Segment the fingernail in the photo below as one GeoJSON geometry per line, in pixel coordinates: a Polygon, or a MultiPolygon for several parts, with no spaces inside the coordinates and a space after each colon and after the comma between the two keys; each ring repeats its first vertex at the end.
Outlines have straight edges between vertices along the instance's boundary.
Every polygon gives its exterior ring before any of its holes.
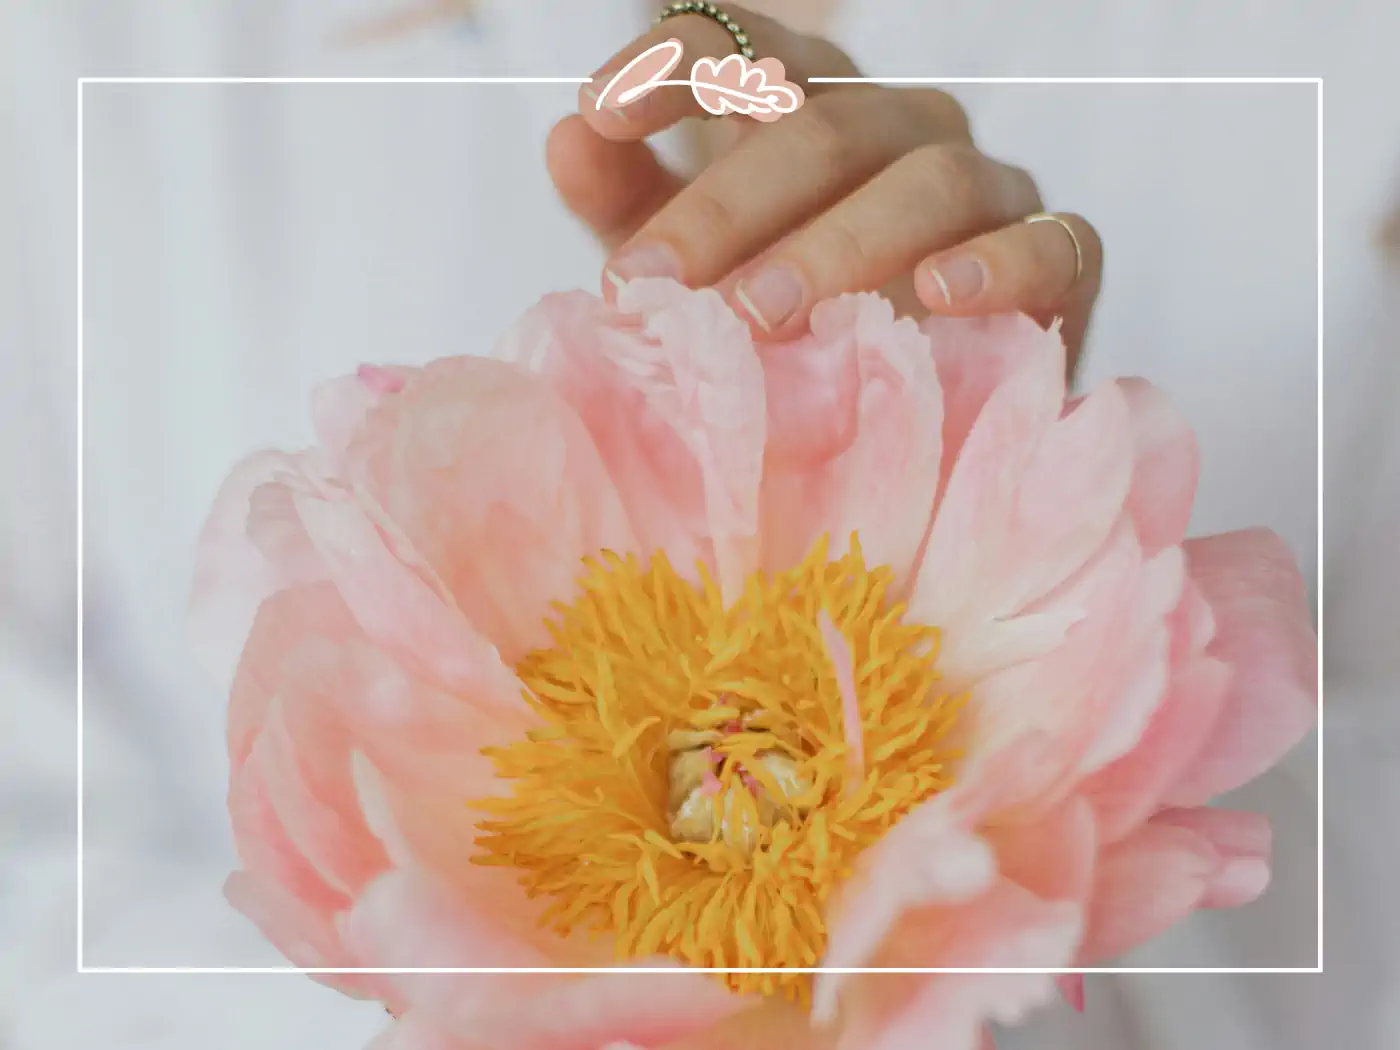
{"type": "Polygon", "coordinates": [[[955,255],[943,260],[929,271],[938,286],[946,302],[950,305],[971,299],[980,294],[986,283],[986,270],[984,264],[975,256],[955,255]]]}
{"type": "Polygon", "coordinates": [[[615,287],[622,281],[645,277],[668,277],[679,281],[681,273],[680,260],[672,249],[664,243],[654,242],[629,247],[622,254],[611,261],[606,271],[607,278],[615,287]]]}
{"type": "Polygon", "coordinates": [[[764,331],[771,331],[779,327],[797,311],[804,299],[804,287],[800,276],[792,266],[784,264],[764,269],[754,276],[743,280],[734,289],[735,298],[764,331]]]}
{"type": "Polygon", "coordinates": [[[611,102],[605,102],[599,105],[600,93],[590,85],[584,85],[581,92],[589,99],[595,111],[609,113],[624,123],[631,123],[630,119],[625,112],[623,107],[618,106],[611,102]]]}

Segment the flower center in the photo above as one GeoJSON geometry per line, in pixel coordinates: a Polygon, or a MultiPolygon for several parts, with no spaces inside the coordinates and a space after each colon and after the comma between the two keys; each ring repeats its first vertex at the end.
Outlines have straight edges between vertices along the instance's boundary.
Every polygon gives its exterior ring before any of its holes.
{"type": "MultiPolygon", "coordinates": [[[[555,645],[527,654],[516,669],[543,724],[524,740],[488,752],[511,794],[474,803],[486,813],[476,862],[514,867],[530,896],[550,898],[542,920],[562,934],[581,929],[612,935],[619,960],[667,955],[696,967],[816,967],[826,945],[823,906],[860,854],[915,805],[948,786],[956,753],[946,741],[961,701],[941,690],[935,667],[937,630],[903,623],[903,606],[886,600],[893,576],[888,568],[867,568],[855,537],[849,554],[831,561],[823,538],[797,567],[775,576],[754,573],[739,600],[727,605],[703,567],[698,585],[681,578],[660,553],[647,564],[610,554],[588,564],[576,599],[549,626],[555,645]]],[[[806,994],[801,975],[727,974],[735,990],[806,994]]]]}

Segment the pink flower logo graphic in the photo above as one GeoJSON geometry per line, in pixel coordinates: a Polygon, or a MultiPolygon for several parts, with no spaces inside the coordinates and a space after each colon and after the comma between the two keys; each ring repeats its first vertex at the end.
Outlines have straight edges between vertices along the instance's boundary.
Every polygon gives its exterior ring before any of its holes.
{"type": "Polygon", "coordinates": [[[760,121],[769,122],[797,109],[804,100],[801,89],[785,80],[785,70],[780,60],[769,57],[750,64],[743,56],[734,53],[717,62],[713,58],[701,57],[692,65],[691,84],[695,99],[706,111],[717,116],[730,112],[751,116],[760,121]]]}
{"type": "Polygon", "coordinates": [[[774,57],[751,62],[736,53],[719,60],[703,56],[693,63],[689,80],[669,80],[665,79],[679,64],[683,55],[683,43],[673,38],[656,45],[636,57],[614,75],[596,98],[596,108],[626,106],[662,86],[689,86],[702,109],[716,116],[732,113],[749,116],[759,121],[770,122],[799,108],[806,99],[800,86],[787,80],[783,63],[774,57]]]}

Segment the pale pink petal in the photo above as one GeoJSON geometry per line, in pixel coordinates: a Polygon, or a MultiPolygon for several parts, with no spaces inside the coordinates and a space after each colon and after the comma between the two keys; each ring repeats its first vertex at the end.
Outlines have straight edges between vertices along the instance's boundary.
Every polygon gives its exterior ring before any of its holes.
{"type": "Polygon", "coordinates": [[[988,646],[988,639],[1015,629],[1017,614],[1074,578],[1102,547],[1121,516],[1131,474],[1127,405],[1116,385],[1106,384],[1062,418],[1063,378],[1055,357],[1048,355],[1024,365],[991,394],[962,447],[932,525],[910,606],[912,616],[944,630],[940,662],[951,679],[970,681],[1017,660],[1037,656],[1056,644],[1071,620],[1048,618],[1042,609],[1037,621],[1050,630],[1037,631],[1033,644],[988,646]]]}
{"type": "Polygon", "coordinates": [[[384,651],[409,666],[421,668],[447,687],[473,698],[476,702],[514,709],[519,707],[520,685],[503,663],[498,649],[483,638],[447,595],[386,544],[384,534],[355,498],[338,498],[334,492],[298,492],[293,494],[292,507],[327,578],[333,582],[366,636],[384,651]]]}
{"type": "MultiPolygon", "coordinates": [[[[991,797],[969,801],[968,791],[952,789],[912,811],[861,857],[856,871],[830,910],[827,947],[822,966],[840,968],[865,966],[910,910],[936,903],[953,903],[971,900],[987,890],[996,879],[996,857],[989,845],[973,829],[979,817],[991,805],[991,797]]],[[[823,983],[834,996],[839,979],[823,983]]]]}
{"type": "Polygon", "coordinates": [[[267,749],[254,749],[231,779],[228,801],[233,833],[239,857],[249,876],[260,883],[275,883],[281,891],[307,908],[322,914],[330,914],[349,906],[350,900],[341,890],[331,885],[317,868],[298,848],[279,815],[270,795],[267,749]]]}
{"type": "Polygon", "coordinates": [[[1184,828],[1149,823],[1122,841],[1107,848],[1101,856],[1080,962],[1088,966],[1116,956],[1162,933],[1202,905],[1222,867],[1218,854],[1202,836],[1184,828]]]}
{"type": "Polygon", "coordinates": [[[1145,820],[1161,803],[1166,791],[1205,743],[1213,727],[1229,683],[1229,668],[1215,659],[1201,658],[1178,670],[1171,680],[1170,690],[1134,749],[1089,778],[1080,788],[1091,801],[1106,841],[1115,841],[1145,820]]]}
{"type": "Polygon", "coordinates": [[[1016,664],[975,685],[960,723],[965,746],[972,753],[993,753],[1028,735],[1038,735],[1054,741],[1037,773],[1041,780],[1023,779],[1023,801],[1046,807],[1072,788],[1076,780],[1124,753],[1137,741],[1165,692],[1168,652],[1167,614],[1177,602],[1182,584],[1179,552],[1173,547],[1144,562],[1131,527],[1121,522],[1110,541],[1081,576],[1054,599],[1058,606],[1076,610],[1076,623],[1060,646],[1040,658],[1016,664]]]}
{"type": "MultiPolygon", "coordinates": [[[[901,978],[890,974],[868,974],[846,980],[841,1000],[841,1048],[859,1050],[976,1050],[987,1022],[1018,1025],[1029,1012],[1051,1002],[1056,990],[1052,974],[1025,974],[943,974],[901,978]]],[[[1081,908],[1070,902],[1045,902],[1005,879],[975,901],[962,906],[929,908],[907,915],[880,954],[875,965],[986,968],[1055,968],[1071,965],[1082,929],[1081,908]]],[[[832,1017],[834,974],[820,974],[814,989],[814,1018],[832,1017]]]]}
{"type": "Polygon", "coordinates": [[[1098,770],[1136,746],[1165,695],[1170,672],[1170,646],[1169,613],[1179,600],[1184,582],[1184,564],[1178,548],[1166,548],[1145,560],[1133,602],[1126,611],[1129,628],[1116,668],[1113,660],[1106,660],[1105,674],[1098,680],[1097,712],[1099,721],[1081,767],[1086,773],[1098,770]]]}
{"type": "Polygon", "coordinates": [[[902,583],[906,580],[926,532],[938,486],[941,464],[941,394],[927,339],[910,318],[896,318],[889,302],[870,294],[844,296],[818,305],[811,315],[810,334],[792,343],[766,344],[761,352],[766,377],[770,429],[763,487],[764,567],[776,572],[799,561],[819,535],[830,535],[833,557],[846,553],[851,533],[857,531],[868,564],[889,566],[902,583]]]}
{"type": "MultiPolygon", "coordinates": [[[[746,1006],[747,1002],[704,974],[639,974],[620,971],[615,974],[578,976],[532,973],[449,975],[395,974],[392,981],[411,1012],[438,1031],[485,1046],[507,1045],[525,1050],[590,1050],[614,1040],[653,1045],[677,1039],[746,1006]]],[[[599,965],[570,954],[563,941],[505,925],[498,915],[444,885],[410,870],[384,875],[358,903],[343,933],[358,958],[384,967],[509,967],[599,965]]],[[[635,965],[664,965],[648,959],[635,965]]]]}
{"type": "Polygon", "coordinates": [[[1272,835],[1268,819],[1257,813],[1204,808],[1167,810],[1153,817],[1152,824],[1184,828],[1195,832],[1209,842],[1223,861],[1223,867],[1213,880],[1201,906],[1209,908],[1228,908],[1250,903],[1261,895],[1269,884],[1272,835]]]}
{"type": "MultiPolygon", "coordinates": [[[[478,358],[451,358],[428,364],[368,418],[348,453],[354,489],[383,513],[376,526],[396,528],[476,629],[493,642],[508,663],[549,639],[545,625],[552,602],[572,598],[584,559],[607,549],[629,552],[635,543],[620,501],[589,434],[573,411],[543,382],[506,363],[478,358]]],[[[443,622],[404,622],[404,633],[443,629],[443,622]]],[[[322,540],[343,557],[361,553],[333,542],[340,537],[333,532],[322,540]]],[[[371,566],[351,563],[355,579],[366,581],[371,566]]]]}
{"type": "Polygon", "coordinates": [[[1066,974],[1056,977],[1056,984],[1066,1002],[1077,1012],[1083,1012],[1085,1008],[1085,974],[1066,974]]]}
{"type": "Polygon", "coordinates": [[[325,751],[302,747],[291,737],[283,717],[284,703],[280,695],[272,701],[264,727],[255,744],[247,766],[256,767],[263,777],[268,800],[292,844],[331,888],[351,899],[387,865],[387,856],[362,819],[349,779],[349,750],[332,742],[320,742],[317,746],[331,752],[332,762],[337,756],[344,765],[344,785],[325,761],[317,761],[325,751]],[[308,770],[303,762],[315,763],[321,770],[308,770]]]}
{"type": "MultiPolygon", "coordinates": [[[[276,882],[241,870],[230,875],[225,884],[224,893],[231,905],[252,921],[293,966],[305,968],[345,968],[356,966],[342,947],[331,918],[328,914],[299,900],[276,882]]],[[[356,998],[377,998],[387,993],[381,980],[373,975],[335,974],[316,976],[318,981],[356,998]]]]}
{"type": "Polygon", "coordinates": [[[271,565],[246,535],[250,504],[254,492],[295,463],[294,457],[276,451],[254,454],[236,465],[219,490],[198,541],[189,607],[188,626],[191,649],[213,681],[221,685],[231,682],[245,643],[262,600],[289,584],[277,566],[271,565]]]}
{"type": "Polygon", "coordinates": [[[330,582],[281,590],[267,598],[257,610],[230,692],[228,715],[228,737],[231,772],[236,775],[261,730],[269,702],[280,686],[286,660],[308,638],[342,641],[360,634],[359,629],[336,588],[330,582]]]}
{"type": "Polygon", "coordinates": [[[1214,614],[1216,630],[1207,652],[1232,668],[1231,680],[1219,716],[1200,751],[1169,792],[1166,800],[1175,805],[1196,805],[1240,786],[1272,766],[1315,725],[1317,714],[1317,641],[1307,608],[1304,583],[1284,542],[1269,530],[1257,529],[1186,541],[1188,574],[1203,593],[1214,614]]]}
{"type": "Polygon", "coordinates": [[[930,317],[921,322],[921,330],[929,337],[943,395],[943,479],[946,484],[948,474],[989,397],[1009,377],[1027,365],[1035,366],[1044,358],[1057,359],[1062,374],[1064,363],[1064,344],[1056,330],[1046,331],[1022,313],[970,318],[930,317]]]}
{"type": "Polygon", "coordinates": [[[1092,891],[1096,851],[1098,846],[1093,810],[1082,797],[1072,796],[1053,809],[1033,820],[996,823],[983,833],[995,851],[1000,874],[1045,900],[1084,901],[1092,891]]]}
{"type": "Polygon", "coordinates": [[[976,608],[981,582],[996,571],[1004,550],[1019,486],[1034,453],[1059,414],[1064,398],[1063,375],[1052,356],[1048,354],[1029,360],[992,392],[958,453],[933,522],[908,608],[912,619],[941,626],[960,625],[960,619],[989,618],[1004,610],[976,608]]]}
{"type": "MultiPolygon", "coordinates": [[[[349,612],[361,632],[405,663],[428,670],[446,685],[483,702],[519,707],[519,684],[501,662],[499,655],[467,622],[441,583],[367,493],[326,474],[326,463],[314,453],[294,456],[268,455],[245,462],[225,486],[202,536],[191,613],[191,629],[214,649],[210,655],[217,664],[248,638],[260,604],[284,589],[330,582],[337,589],[334,604],[349,612]]],[[[294,635],[311,627],[287,621],[294,635]]]]}
{"type": "Polygon", "coordinates": [[[1131,423],[1133,455],[1132,482],[1126,505],[1144,549],[1149,553],[1180,543],[1185,535],[1194,499],[1199,469],[1199,452],[1194,434],[1186,420],[1163,392],[1141,379],[1121,379],[1118,384],[1128,404],[1131,423]]]}
{"type": "MultiPolygon", "coordinates": [[[[543,930],[521,930],[492,909],[476,909],[460,890],[435,877],[414,869],[402,869],[383,874],[358,898],[341,931],[346,945],[362,966],[381,968],[521,967],[569,965],[551,956],[549,939],[543,930]]],[[[518,982],[524,987],[540,984],[542,974],[509,974],[505,983],[518,982]]],[[[397,982],[410,989],[421,975],[394,975],[397,982]]]]}
{"type": "Polygon", "coordinates": [[[689,291],[672,280],[634,280],[617,291],[617,309],[583,293],[545,297],[498,346],[497,355],[537,372],[578,411],[601,453],[644,551],[664,549],[680,572],[689,574],[700,559],[712,565],[726,596],[734,597],[758,559],[759,495],[766,432],[764,376],[747,328],[713,290],[689,291]]]}
{"type": "MultiPolygon", "coordinates": [[[[773,997],[761,1003],[731,1014],[680,1039],[662,1044],[651,1043],[645,1050],[835,1050],[839,1034],[836,1029],[814,1029],[804,1007],[773,997]]],[[[638,1050],[637,1044],[625,1044],[620,1046],[610,1046],[602,1050],[638,1050]]]]}
{"type": "Polygon", "coordinates": [[[353,896],[388,864],[386,845],[405,850],[416,860],[450,872],[467,863],[475,847],[477,817],[468,802],[503,790],[483,749],[519,739],[534,722],[523,710],[510,716],[445,693],[411,675],[384,654],[360,642],[310,640],[287,659],[279,691],[268,712],[254,752],[263,751],[269,792],[283,826],[330,884],[353,896]],[[364,784],[356,779],[355,755],[387,778],[374,800],[383,806],[375,815],[400,837],[388,841],[366,823],[364,784]]]}
{"type": "Polygon", "coordinates": [[[399,391],[416,370],[407,368],[363,365],[354,376],[340,377],[323,383],[314,390],[312,396],[312,420],[319,445],[329,456],[332,463],[339,466],[355,435],[363,425],[366,417],[383,398],[399,391]]]}
{"type": "Polygon", "coordinates": [[[343,967],[349,966],[333,925],[325,914],[300,902],[281,886],[257,875],[246,872],[234,872],[225,883],[225,895],[234,907],[254,921],[295,966],[309,968],[343,967]]]}

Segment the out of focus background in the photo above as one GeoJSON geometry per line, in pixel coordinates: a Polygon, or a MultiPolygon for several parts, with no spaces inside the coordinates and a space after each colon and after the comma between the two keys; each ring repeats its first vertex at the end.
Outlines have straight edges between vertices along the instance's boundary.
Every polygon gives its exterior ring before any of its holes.
{"type": "MultiPolygon", "coordinates": [[[[292,975],[75,976],[77,491],[80,452],[84,501],[84,963],[109,967],[283,966],[283,961],[219,895],[235,860],[224,811],[223,698],[198,675],[184,646],[183,617],[195,535],[224,472],[252,448],[306,444],[310,387],[367,361],[417,363],[445,354],[487,352],[496,334],[544,292],[597,285],[601,256],[556,202],[541,159],[546,131],[575,101],[573,84],[87,84],[79,137],[77,77],[281,77],[584,76],[648,24],[651,7],[625,1],[441,4],[428,11],[391,0],[209,0],[204,2],[0,3],[5,134],[0,140],[0,785],[0,1048],[358,1047],[384,1025],[383,1014],[292,975]],[[373,40],[347,44],[345,32],[368,26],[373,40]]],[[[984,149],[1034,172],[1050,207],[1084,212],[1104,234],[1108,271],[1081,381],[1138,373],[1166,388],[1198,427],[1204,455],[1196,532],[1269,524],[1290,541],[1315,589],[1325,570],[1329,870],[1326,977],[1091,979],[1089,1017],[1054,1015],[1005,1046],[1304,1048],[1347,1034],[1353,1047],[1397,1045],[1393,845],[1383,841],[1400,777],[1388,767],[1400,740],[1394,710],[1400,594],[1393,539],[1400,506],[1400,424],[1394,412],[1400,271],[1384,233],[1400,202],[1400,115],[1385,42],[1400,40],[1400,9],[1382,0],[1335,5],[1192,0],[1147,6],[1085,1],[986,5],[869,0],[789,8],[823,26],[872,76],[1326,76],[1325,242],[1317,234],[1319,93],[1313,85],[954,85],[984,149]],[[1326,546],[1319,549],[1319,407],[1326,407],[1326,546]],[[1325,403],[1316,359],[1319,322],[1326,333],[1325,403]],[[1326,264],[1326,317],[1317,308],[1319,261],[1326,264]]],[[[1317,958],[1317,746],[1314,740],[1238,802],[1270,813],[1277,830],[1276,882],[1261,903],[1236,914],[1204,914],[1126,963],[1151,966],[1313,966],[1317,958]]]]}

